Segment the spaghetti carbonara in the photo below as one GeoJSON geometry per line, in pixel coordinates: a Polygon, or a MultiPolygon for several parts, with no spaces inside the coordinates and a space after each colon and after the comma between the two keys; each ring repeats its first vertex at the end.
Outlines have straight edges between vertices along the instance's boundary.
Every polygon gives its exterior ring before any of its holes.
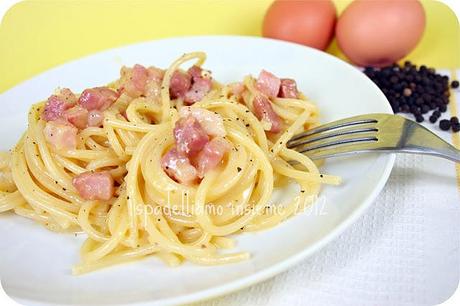
{"type": "Polygon", "coordinates": [[[319,192],[321,184],[339,184],[339,178],[321,174],[316,166],[308,157],[286,147],[286,143],[294,134],[318,125],[318,109],[298,90],[294,79],[281,79],[263,69],[257,78],[248,75],[243,81],[224,85],[213,80],[211,72],[202,68],[206,55],[200,51],[182,55],[166,70],[138,65],[122,68],[120,79],[104,87],[87,88],[78,96],[68,88],[59,89],[45,101],[32,106],[28,115],[28,128],[11,152],[0,154],[0,212],[10,211],[35,221],[55,232],[83,232],[88,236],[81,248],[81,262],[72,269],[75,275],[154,254],[173,267],[185,260],[200,264],[225,264],[249,258],[249,253],[223,253],[218,250],[234,247],[232,235],[272,227],[312,203],[319,192]],[[269,203],[274,189],[293,183],[298,186],[289,203],[269,203]],[[193,65],[185,71],[184,64],[191,61],[193,65]]]}

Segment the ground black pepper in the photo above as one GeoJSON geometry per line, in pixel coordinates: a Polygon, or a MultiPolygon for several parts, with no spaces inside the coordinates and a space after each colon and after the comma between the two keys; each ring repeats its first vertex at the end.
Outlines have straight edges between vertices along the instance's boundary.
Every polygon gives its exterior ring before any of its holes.
{"type": "MultiPolygon", "coordinates": [[[[427,68],[424,64],[419,67],[407,60],[403,65],[394,64],[386,67],[380,68],[366,67],[363,72],[380,88],[387,98],[390,103],[392,108],[395,113],[408,113],[412,114],[417,122],[423,122],[425,114],[433,111],[429,117],[429,121],[433,123],[437,122],[443,112],[446,112],[450,94],[449,88],[449,77],[438,74],[434,68],[427,68]]],[[[458,81],[453,81],[450,86],[456,89],[459,85],[458,81]]],[[[447,123],[442,123],[443,128],[447,128],[447,123]]],[[[452,125],[448,119],[449,123],[448,131],[452,125]]]]}

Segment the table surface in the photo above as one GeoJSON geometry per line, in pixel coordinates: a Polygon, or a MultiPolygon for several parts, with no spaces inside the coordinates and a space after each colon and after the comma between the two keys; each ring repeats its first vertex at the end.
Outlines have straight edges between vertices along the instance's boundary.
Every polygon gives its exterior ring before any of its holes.
{"type": "MultiPolygon", "coordinates": [[[[360,305],[371,304],[414,305],[438,303],[449,296],[458,285],[460,214],[458,185],[460,169],[447,162],[429,157],[411,156],[399,156],[389,182],[376,202],[362,218],[335,241],[320,252],[292,269],[270,280],[231,295],[206,302],[205,305],[280,305],[284,304],[301,305],[308,301],[312,305],[360,305]]],[[[196,35],[259,35],[264,12],[272,0],[220,0],[172,1],[168,0],[100,1],[76,0],[71,1],[51,0],[30,0],[19,3],[8,12],[1,24],[0,33],[0,93],[29,78],[56,65],[105,49],[138,42],[175,36],[196,35]]],[[[455,14],[442,4],[431,0],[423,0],[427,15],[427,29],[419,45],[407,58],[418,64],[446,68],[445,72],[456,78],[460,71],[451,68],[460,68],[460,34],[455,14]]],[[[459,93],[453,95],[449,111],[444,117],[458,114],[459,93]]],[[[458,146],[460,142],[458,134],[452,135],[442,132],[431,124],[432,129],[458,146]]],[[[337,8],[341,12],[351,0],[336,0],[337,8]]],[[[344,58],[334,42],[327,51],[344,58]]]]}

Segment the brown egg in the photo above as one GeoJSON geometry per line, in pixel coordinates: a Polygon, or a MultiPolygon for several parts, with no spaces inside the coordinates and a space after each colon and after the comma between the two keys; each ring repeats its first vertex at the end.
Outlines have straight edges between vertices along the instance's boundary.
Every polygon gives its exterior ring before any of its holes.
{"type": "Polygon", "coordinates": [[[417,0],[375,0],[371,1],[363,0],[356,0],[349,5],[339,18],[336,29],[336,36],[338,45],[345,55],[355,64],[363,66],[374,66],[378,67],[390,64],[399,60],[405,56],[413,50],[421,38],[425,28],[425,13],[421,3],[417,0]]]}
{"type": "Polygon", "coordinates": [[[305,45],[322,50],[326,49],[332,39],[336,18],[336,10],[332,1],[328,0],[299,0],[295,1],[285,0],[276,0],[269,8],[265,16],[263,24],[263,36],[266,37],[289,41],[305,45]]]}

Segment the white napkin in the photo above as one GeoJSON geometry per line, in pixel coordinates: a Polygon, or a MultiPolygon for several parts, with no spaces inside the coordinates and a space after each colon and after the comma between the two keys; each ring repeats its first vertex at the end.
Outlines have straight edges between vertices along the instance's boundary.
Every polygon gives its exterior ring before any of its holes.
{"type": "MultiPolygon", "coordinates": [[[[376,201],[361,218],[334,241],[318,252],[298,265],[272,279],[244,290],[200,304],[205,305],[385,305],[431,305],[441,303],[451,296],[458,286],[460,270],[460,177],[456,176],[455,163],[425,155],[397,155],[396,163],[388,182],[376,201]]],[[[452,133],[440,131],[437,124],[424,123],[425,126],[431,129],[448,141],[452,141],[452,133]]],[[[451,103],[455,103],[460,113],[460,89],[451,98],[451,103]]],[[[450,118],[451,114],[448,110],[442,118],[450,118]]]]}

